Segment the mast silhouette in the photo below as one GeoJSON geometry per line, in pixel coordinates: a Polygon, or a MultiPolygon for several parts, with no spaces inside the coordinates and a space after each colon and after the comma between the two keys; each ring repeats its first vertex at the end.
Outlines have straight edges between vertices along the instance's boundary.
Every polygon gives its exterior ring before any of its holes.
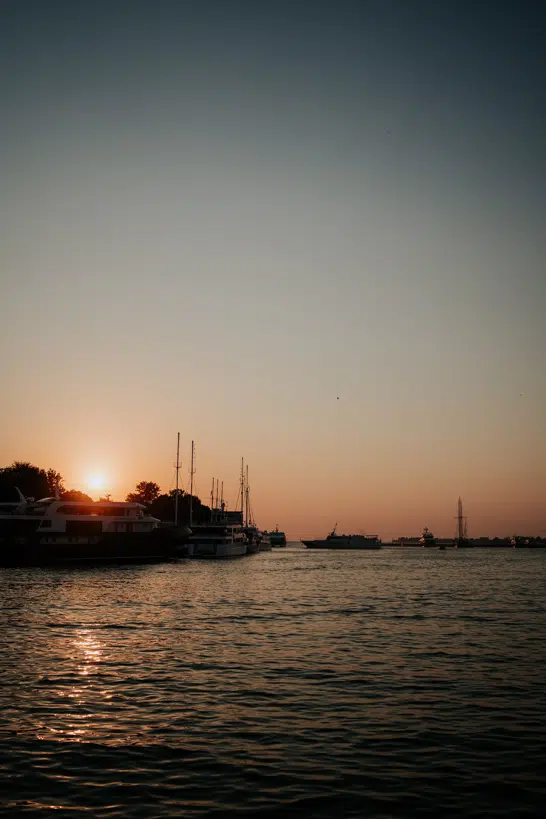
{"type": "Polygon", "coordinates": [[[244,510],[245,488],[244,465],[244,458],[241,458],[241,464],[240,485],[241,507],[241,518],[244,522],[244,510]]]}
{"type": "Polygon", "coordinates": [[[174,523],[176,527],[178,524],[178,517],[179,483],[179,477],[180,465],[179,461],[180,439],[180,432],[177,433],[177,442],[176,469],[176,481],[175,500],[175,504],[174,523]]]}
{"type": "Polygon", "coordinates": [[[249,492],[248,469],[248,463],[246,469],[246,474],[245,497],[245,526],[249,526],[249,492]]]}
{"type": "Polygon", "coordinates": [[[194,442],[192,439],[191,450],[191,456],[190,479],[190,489],[189,512],[189,525],[191,529],[193,519],[193,486],[194,464],[194,442]]]}

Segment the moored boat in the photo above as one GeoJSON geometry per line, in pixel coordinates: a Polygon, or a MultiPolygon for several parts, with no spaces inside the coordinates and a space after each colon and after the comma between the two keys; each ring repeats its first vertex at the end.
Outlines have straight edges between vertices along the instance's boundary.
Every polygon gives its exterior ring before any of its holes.
{"type": "Polygon", "coordinates": [[[254,520],[253,516],[250,493],[250,487],[248,475],[248,465],[246,465],[246,475],[243,458],[241,462],[240,486],[241,508],[240,513],[245,533],[248,539],[247,554],[254,554],[271,549],[271,541],[267,532],[259,529],[254,520]]]}
{"type": "Polygon", "coordinates": [[[259,551],[263,552],[264,551],[271,551],[272,547],[271,541],[270,537],[266,531],[262,531],[264,532],[260,532],[259,547],[259,551]]]}
{"type": "Polygon", "coordinates": [[[247,536],[247,550],[246,554],[258,554],[260,551],[260,542],[259,535],[258,531],[253,528],[255,527],[245,527],[244,531],[247,536]]]}
{"type": "Polygon", "coordinates": [[[271,550],[271,543],[267,532],[259,530],[259,528],[253,523],[248,523],[243,527],[248,539],[247,554],[255,554],[263,551],[267,551],[271,550]]]}
{"type": "Polygon", "coordinates": [[[185,548],[185,553],[188,558],[209,559],[222,559],[243,556],[247,554],[248,539],[243,527],[237,524],[232,524],[217,520],[209,523],[195,526],[185,548]]]}
{"type": "Polygon", "coordinates": [[[185,541],[191,532],[188,527],[162,528],[159,520],[148,514],[142,504],[131,502],[97,501],[80,502],[51,497],[35,501],[27,499],[6,514],[0,514],[0,566],[45,565],[69,563],[94,563],[151,562],[165,560],[175,556],[177,544],[185,541]]]}

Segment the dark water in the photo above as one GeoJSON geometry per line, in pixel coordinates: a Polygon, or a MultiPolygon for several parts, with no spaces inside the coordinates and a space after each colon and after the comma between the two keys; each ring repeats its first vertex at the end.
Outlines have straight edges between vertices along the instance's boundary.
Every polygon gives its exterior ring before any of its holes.
{"type": "Polygon", "coordinates": [[[1,570],[0,717],[0,811],[4,816],[177,817],[244,815],[266,817],[512,817],[539,816],[546,801],[546,552],[506,550],[440,551],[415,550],[333,554],[287,548],[227,563],[186,562],[151,567],[74,570],[1,570]]]}

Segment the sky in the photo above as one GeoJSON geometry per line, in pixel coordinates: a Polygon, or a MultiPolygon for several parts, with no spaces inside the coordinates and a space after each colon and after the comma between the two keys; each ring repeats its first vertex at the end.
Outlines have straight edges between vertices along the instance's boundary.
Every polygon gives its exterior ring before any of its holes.
{"type": "Polygon", "coordinates": [[[253,510],[259,527],[282,527],[291,538],[326,534],[337,521],[343,531],[380,533],[384,537],[418,534],[425,525],[439,535],[453,535],[458,495],[463,497],[470,535],[546,534],[546,273],[546,151],[546,12],[542,3],[422,0],[334,0],[330,2],[198,0],[0,0],[0,381],[2,388],[0,467],[19,459],[59,470],[70,487],[89,491],[92,476],[103,475],[106,491],[121,498],[140,480],[155,480],[165,492],[174,487],[177,431],[181,433],[182,481],[187,488],[191,440],[196,440],[196,492],[206,501],[213,476],[224,481],[226,499],[234,505],[241,457],[248,463],[253,510]]]}

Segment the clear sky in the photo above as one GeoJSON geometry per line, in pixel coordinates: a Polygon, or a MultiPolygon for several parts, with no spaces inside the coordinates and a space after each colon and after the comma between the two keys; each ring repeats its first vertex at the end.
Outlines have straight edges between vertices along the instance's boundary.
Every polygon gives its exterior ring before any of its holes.
{"type": "Polygon", "coordinates": [[[1,467],[18,458],[61,471],[68,486],[85,490],[91,473],[102,473],[113,496],[122,496],[143,478],[173,489],[176,432],[182,432],[185,482],[191,438],[196,439],[197,490],[205,501],[213,475],[223,479],[228,500],[235,500],[241,455],[248,461],[257,525],[283,527],[291,537],[325,533],[337,520],[343,530],[412,535],[427,525],[437,534],[453,534],[457,497],[463,495],[471,535],[546,531],[546,288],[545,15],[543,3],[379,0],[312,2],[206,0],[0,0],[0,299],[1,467]]]}

